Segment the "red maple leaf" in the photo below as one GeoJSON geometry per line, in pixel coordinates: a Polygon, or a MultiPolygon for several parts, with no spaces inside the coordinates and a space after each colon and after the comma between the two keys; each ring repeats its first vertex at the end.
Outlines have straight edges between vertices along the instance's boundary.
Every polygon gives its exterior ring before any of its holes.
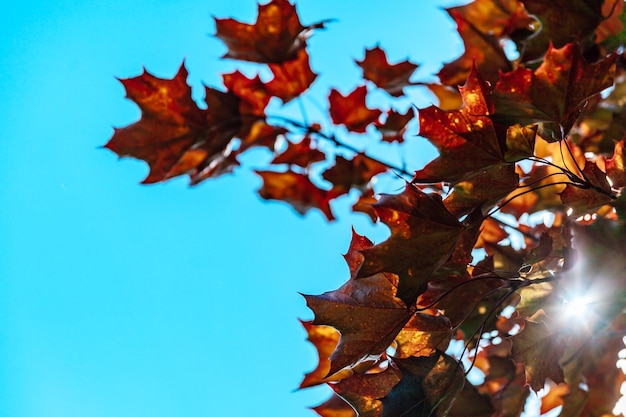
{"type": "Polygon", "coordinates": [[[127,91],[127,97],[136,102],[142,112],[141,120],[122,129],[115,129],[115,133],[105,147],[122,156],[130,156],[146,161],[150,167],[150,172],[142,183],[152,183],[180,175],[207,164],[213,158],[223,156],[231,140],[242,128],[243,124],[239,116],[240,98],[232,92],[221,92],[208,87],[206,91],[207,110],[201,110],[192,99],[191,88],[186,84],[187,72],[183,64],[173,79],[161,79],[145,71],[138,77],[120,80],[127,91]]]}
{"type": "Polygon", "coordinates": [[[415,84],[408,80],[414,72],[419,66],[406,60],[392,65],[387,61],[386,53],[378,46],[366,51],[364,59],[356,62],[363,70],[363,77],[367,80],[371,81],[378,87],[384,90],[394,97],[398,97],[403,95],[403,88],[415,84]]]}
{"type": "Polygon", "coordinates": [[[260,196],[265,199],[281,200],[290,204],[299,214],[304,214],[311,208],[319,208],[329,220],[335,220],[328,202],[340,194],[332,190],[323,190],[314,185],[306,175],[290,171],[285,172],[263,171],[257,171],[255,172],[263,178],[263,184],[259,191],[260,196]]]}
{"type": "Polygon", "coordinates": [[[419,135],[427,138],[439,150],[440,156],[415,173],[414,182],[430,183],[443,181],[454,183],[471,177],[489,167],[505,162],[504,154],[506,150],[497,134],[490,117],[490,104],[486,98],[489,92],[485,83],[474,67],[469,75],[464,86],[459,88],[465,105],[459,110],[445,111],[433,106],[419,110],[420,130],[419,135]]]}
{"type": "Polygon", "coordinates": [[[337,125],[341,124],[345,125],[348,130],[358,133],[364,133],[368,125],[375,123],[378,119],[382,112],[377,109],[369,109],[366,104],[366,100],[367,90],[366,86],[360,86],[346,96],[344,96],[336,90],[332,89],[329,96],[330,109],[329,110],[333,123],[337,125]]]}
{"type": "Polygon", "coordinates": [[[303,49],[306,45],[306,39],[310,36],[312,29],[323,28],[326,21],[319,22],[305,27],[301,23],[297,14],[295,7],[286,0],[272,0],[270,3],[258,6],[258,14],[257,21],[253,25],[240,22],[232,18],[222,19],[215,18],[216,30],[215,36],[222,40],[226,45],[229,51],[223,57],[261,63],[279,63],[295,59],[299,50],[303,49]]]}

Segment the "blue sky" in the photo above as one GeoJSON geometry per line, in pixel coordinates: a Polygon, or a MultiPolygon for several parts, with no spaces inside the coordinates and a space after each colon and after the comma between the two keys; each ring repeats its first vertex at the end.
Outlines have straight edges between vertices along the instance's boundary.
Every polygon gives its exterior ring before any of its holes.
{"type": "MultiPolygon", "coordinates": [[[[335,205],[339,220],[329,225],[318,211],[301,217],[285,204],[260,200],[255,193],[261,181],[250,171],[268,158],[266,154],[253,153],[236,173],[190,189],[185,178],[150,186],[138,185],[148,171],[144,163],[127,159],[119,161],[113,153],[99,148],[107,142],[114,129],[138,120],[139,109],[125,98],[121,84],[114,78],[138,76],[144,66],[159,77],[172,77],[184,58],[196,96],[201,99],[202,84],[221,87],[220,73],[243,67],[238,62],[217,60],[226,50],[210,33],[214,33],[212,16],[254,20],[257,6],[253,1],[59,0],[55,2],[28,0],[6,4],[0,21],[1,38],[0,95],[4,104],[0,116],[0,206],[0,416],[22,417],[261,416],[313,417],[308,408],[326,399],[326,387],[293,393],[304,373],[316,366],[316,355],[297,319],[313,317],[298,293],[319,293],[337,288],[348,278],[342,255],[347,249],[351,227],[379,242],[386,230],[372,227],[365,216],[348,214],[346,201],[335,205]]],[[[380,44],[393,63],[408,57],[422,65],[415,77],[424,80],[437,71],[442,61],[454,59],[462,49],[452,24],[440,7],[460,3],[403,1],[389,2],[369,1],[304,0],[296,5],[304,24],[327,18],[339,19],[309,41],[313,69],[321,74],[311,93],[322,106],[330,85],[346,94],[363,81],[353,59],[362,59],[365,49],[380,44]]],[[[420,138],[410,139],[410,160],[422,165],[435,154],[420,138]]],[[[417,87],[401,105],[427,106],[434,100],[417,87]]],[[[381,93],[371,96],[386,107],[387,96],[381,93]]],[[[391,147],[383,157],[396,158],[398,149],[391,147]]]]}

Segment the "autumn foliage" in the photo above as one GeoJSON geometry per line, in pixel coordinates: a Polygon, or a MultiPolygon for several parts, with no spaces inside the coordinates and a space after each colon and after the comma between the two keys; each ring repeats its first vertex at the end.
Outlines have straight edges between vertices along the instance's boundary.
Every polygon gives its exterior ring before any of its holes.
{"type": "Polygon", "coordinates": [[[328,22],[302,24],[294,6],[286,0],[274,0],[259,7],[255,24],[216,18],[216,36],[229,48],[224,58],[254,62],[270,71],[271,79],[250,78],[238,71],[223,75],[223,88],[206,87],[204,104],[193,101],[184,64],[171,80],[156,77],[147,72],[120,82],[143,113],[139,121],[116,131],[106,147],[120,155],[146,160],[151,170],[143,183],[154,183],[187,174],[193,184],[230,172],[239,165],[238,157],[253,147],[263,147],[275,154],[265,170],[259,171],[262,198],[286,201],[302,214],[315,207],[332,221],[331,200],[360,195],[353,208],[388,226],[391,236],[377,245],[355,232],[345,257],[351,274],[341,288],[318,295],[305,295],[315,320],[302,323],[319,355],[319,365],[302,380],[301,389],[325,383],[337,394],[314,409],[322,417],[520,416],[531,391],[542,391],[541,414],[561,406],[561,417],[611,415],[625,377],[616,364],[626,330],[626,193],[625,143],[626,117],[626,64],[621,0],[480,0],[447,10],[464,42],[465,53],[439,70],[439,83],[412,80],[417,65],[411,62],[390,63],[380,45],[367,50],[356,64],[362,69],[364,82],[351,92],[329,91],[327,107],[330,123],[312,122],[268,114],[267,107],[273,97],[285,103],[303,96],[317,77],[311,68],[306,42],[315,31],[326,28],[328,22]],[[343,132],[377,137],[384,144],[428,139],[440,155],[423,167],[398,167],[341,140],[343,132]],[[368,107],[368,95],[377,87],[392,98],[401,97],[407,88],[429,88],[440,103],[420,110],[368,107]],[[406,178],[404,191],[394,194],[376,194],[372,180],[386,173],[406,178]],[[406,134],[407,126],[417,118],[420,138],[406,134]]]}

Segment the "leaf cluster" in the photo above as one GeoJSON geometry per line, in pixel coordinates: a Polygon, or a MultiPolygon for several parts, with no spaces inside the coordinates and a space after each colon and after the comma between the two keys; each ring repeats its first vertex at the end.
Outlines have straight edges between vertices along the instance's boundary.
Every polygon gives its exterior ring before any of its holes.
{"type": "Polygon", "coordinates": [[[122,81],[129,97],[142,111],[141,120],[117,130],[105,146],[119,155],[145,160],[151,169],[143,183],[152,183],[187,174],[193,185],[234,170],[242,153],[259,146],[273,153],[265,169],[256,171],[263,181],[260,197],[285,201],[301,214],[316,207],[331,221],[334,217],[330,202],[342,196],[358,196],[353,208],[388,226],[391,236],[377,245],[355,232],[345,257],[351,275],[340,288],[320,295],[304,295],[315,319],[302,323],[319,355],[319,365],[304,377],[301,388],[327,383],[336,395],[313,409],[322,417],[479,416],[520,416],[530,392],[544,390],[540,414],[561,407],[561,417],[610,415],[619,396],[624,376],[615,366],[626,327],[626,221],[624,144],[626,127],[626,61],[623,54],[623,2],[612,0],[480,0],[445,10],[455,22],[465,47],[464,53],[438,71],[439,83],[413,80],[417,65],[407,60],[391,64],[380,45],[366,50],[363,59],[355,62],[362,70],[363,83],[347,94],[332,88],[327,97],[328,122],[299,120],[272,113],[270,102],[299,100],[316,80],[306,46],[312,33],[327,27],[328,21],[302,25],[295,6],[285,0],[273,0],[259,7],[255,24],[216,18],[216,35],[227,47],[226,58],[257,63],[271,78],[249,77],[238,71],[223,75],[223,89],[206,87],[204,103],[199,106],[192,98],[184,64],[172,79],[161,79],[147,72],[122,81]],[[407,129],[419,123],[419,135],[437,148],[439,155],[423,167],[396,166],[343,139],[350,134],[397,146],[408,140],[407,129]],[[411,88],[429,88],[440,103],[420,110],[370,107],[373,89],[385,91],[393,102],[411,88]],[[388,195],[374,189],[375,178],[395,174],[406,179],[402,192],[388,195]]]}

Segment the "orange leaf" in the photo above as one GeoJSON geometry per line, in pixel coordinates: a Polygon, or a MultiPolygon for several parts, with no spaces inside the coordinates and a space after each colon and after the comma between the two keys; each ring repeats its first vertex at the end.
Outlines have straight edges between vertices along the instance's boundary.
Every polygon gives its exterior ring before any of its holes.
{"type": "Polygon", "coordinates": [[[338,331],[332,327],[326,326],[315,325],[310,322],[300,321],[308,334],[307,340],[314,345],[318,352],[319,363],[316,369],[306,375],[298,388],[305,388],[321,384],[327,381],[326,377],[330,369],[330,356],[337,346],[339,341],[340,335],[338,331]]]}
{"type": "Polygon", "coordinates": [[[290,171],[284,172],[260,171],[255,172],[263,178],[263,184],[259,192],[260,196],[265,199],[281,200],[291,204],[294,209],[301,214],[305,214],[311,207],[319,208],[326,216],[330,220],[335,220],[329,204],[329,202],[339,194],[335,192],[323,190],[314,185],[306,175],[301,174],[290,171]]]}
{"type": "Polygon", "coordinates": [[[309,57],[305,49],[301,49],[298,53],[295,59],[277,64],[270,64],[269,67],[274,76],[272,80],[265,85],[269,93],[281,99],[285,103],[300,95],[307,90],[317,77],[317,74],[313,73],[310,67],[309,61],[309,57]]]}
{"type": "Polygon", "coordinates": [[[377,121],[382,112],[377,109],[369,109],[366,105],[366,101],[367,87],[361,86],[346,96],[341,95],[337,90],[332,89],[329,96],[330,109],[330,113],[333,123],[337,125],[342,124],[346,126],[348,130],[359,133],[364,133],[367,126],[377,121]]]}
{"type": "Polygon", "coordinates": [[[246,24],[230,18],[224,19],[215,18],[216,30],[216,36],[226,44],[228,51],[223,57],[261,63],[279,63],[296,58],[298,51],[306,47],[306,40],[313,29],[324,27],[324,21],[306,27],[302,25],[297,14],[295,7],[286,0],[273,0],[267,4],[258,6],[258,17],[254,25],[246,24]]]}
{"type": "Polygon", "coordinates": [[[490,105],[485,97],[488,93],[487,86],[474,67],[469,75],[465,84],[460,90],[463,98],[464,106],[459,110],[445,111],[433,106],[419,110],[420,130],[419,135],[427,138],[438,149],[440,156],[415,173],[414,182],[428,183],[445,181],[453,183],[466,179],[487,168],[505,162],[504,156],[505,150],[490,118],[490,105]]]}

